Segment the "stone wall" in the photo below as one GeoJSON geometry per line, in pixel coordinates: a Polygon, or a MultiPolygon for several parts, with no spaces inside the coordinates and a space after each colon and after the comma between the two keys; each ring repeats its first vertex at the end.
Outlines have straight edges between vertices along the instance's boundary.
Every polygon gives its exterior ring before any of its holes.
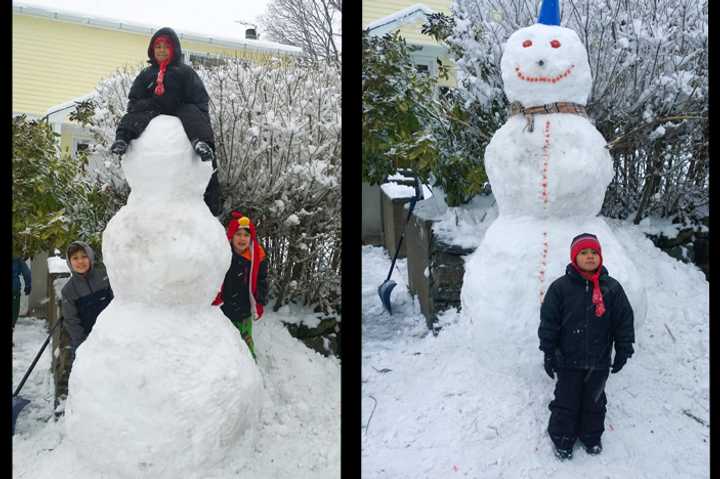
{"type": "Polygon", "coordinates": [[[341,350],[340,346],[341,342],[341,329],[336,318],[330,317],[326,317],[321,319],[320,323],[315,327],[310,327],[304,324],[283,323],[292,336],[300,340],[308,347],[327,357],[331,354],[339,358],[341,357],[341,350]]]}
{"type": "Polygon", "coordinates": [[[422,314],[425,316],[428,328],[437,331],[437,314],[451,308],[460,308],[460,296],[464,274],[464,256],[472,253],[473,249],[465,248],[442,241],[433,235],[432,228],[433,219],[425,219],[413,214],[408,225],[408,230],[406,234],[408,261],[408,283],[411,294],[418,296],[422,314]]]}

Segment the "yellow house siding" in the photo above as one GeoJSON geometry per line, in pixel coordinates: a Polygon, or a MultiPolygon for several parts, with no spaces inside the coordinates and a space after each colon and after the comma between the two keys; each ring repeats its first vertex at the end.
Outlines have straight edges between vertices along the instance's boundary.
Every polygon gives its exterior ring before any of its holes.
{"type": "Polygon", "coordinates": [[[63,129],[60,139],[60,147],[62,154],[67,152],[72,153],[71,149],[73,144],[74,135],[72,130],[68,129],[63,129]]]}
{"type": "MultiPolygon", "coordinates": [[[[12,57],[12,69],[13,111],[44,115],[50,107],[92,92],[100,80],[108,77],[123,66],[139,67],[147,64],[147,47],[152,33],[145,34],[112,30],[32,16],[13,14],[12,37],[13,52],[12,57]]],[[[186,40],[181,37],[181,43],[184,50],[243,58],[255,61],[261,61],[274,54],[186,40]]]]}
{"type": "Polygon", "coordinates": [[[91,92],[101,78],[108,76],[122,65],[138,66],[143,63],[143,54],[147,46],[147,40],[143,35],[105,30],[21,15],[13,15],[13,111],[22,111],[42,115],[52,106],[91,92]]]}

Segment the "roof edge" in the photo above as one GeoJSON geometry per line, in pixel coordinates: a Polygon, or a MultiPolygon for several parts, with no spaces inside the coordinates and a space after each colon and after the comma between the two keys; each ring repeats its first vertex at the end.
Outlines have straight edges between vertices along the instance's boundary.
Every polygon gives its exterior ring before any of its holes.
{"type": "Polygon", "coordinates": [[[403,9],[399,10],[394,13],[369,23],[366,28],[373,35],[383,35],[396,28],[398,28],[402,25],[428,16],[438,12],[423,4],[417,3],[403,9]]]}

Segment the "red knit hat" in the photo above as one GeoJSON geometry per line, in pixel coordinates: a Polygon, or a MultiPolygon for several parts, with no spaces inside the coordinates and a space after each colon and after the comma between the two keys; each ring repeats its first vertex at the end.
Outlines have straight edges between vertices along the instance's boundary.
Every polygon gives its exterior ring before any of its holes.
{"type": "Polygon", "coordinates": [[[580,275],[587,280],[592,281],[593,285],[592,301],[595,306],[595,313],[597,317],[601,317],[605,312],[605,308],[601,289],[599,283],[599,278],[603,262],[601,246],[596,236],[588,233],[584,233],[574,237],[571,246],[571,262],[573,266],[580,275]],[[593,273],[589,273],[581,269],[577,263],[577,256],[583,249],[592,249],[598,254],[600,261],[597,270],[593,273]]]}
{"type": "Polygon", "coordinates": [[[159,96],[163,95],[165,91],[164,86],[164,78],[168,64],[172,61],[174,54],[174,49],[173,44],[171,40],[168,36],[164,35],[160,35],[154,40],[153,44],[153,48],[160,43],[165,43],[167,49],[169,54],[167,59],[159,64],[160,70],[158,74],[157,80],[157,84],[155,90],[155,94],[159,96]]]}
{"type": "Polygon", "coordinates": [[[602,253],[601,246],[596,236],[588,233],[584,233],[577,236],[572,240],[571,247],[571,262],[576,265],[576,258],[580,251],[584,249],[593,249],[600,257],[600,267],[602,264],[602,253]]]}

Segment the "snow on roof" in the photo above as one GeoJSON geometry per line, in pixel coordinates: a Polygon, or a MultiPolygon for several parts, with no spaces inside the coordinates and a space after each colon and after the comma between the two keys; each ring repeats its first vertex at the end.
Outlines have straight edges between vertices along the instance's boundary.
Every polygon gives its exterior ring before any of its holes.
{"type": "Polygon", "coordinates": [[[422,4],[418,3],[398,11],[392,14],[369,23],[366,27],[372,35],[383,35],[394,29],[398,28],[403,24],[419,20],[425,20],[428,15],[436,13],[437,12],[422,4]]]}
{"type": "MultiPolygon", "coordinates": [[[[150,25],[116,18],[106,17],[58,8],[51,9],[22,2],[13,1],[13,13],[24,15],[44,17],[65,22],[87,25],[91,27],[151,35],[164,25],[150,25]]],[[[180,40],[185,40],[203,42],[231,48],[241,48],[264,52],[280,52],[292,55],[299,55],[303,52],[301,48],[274,42],[248,39],[214,36],[179,28],[176,32],[180,40]]]]}

